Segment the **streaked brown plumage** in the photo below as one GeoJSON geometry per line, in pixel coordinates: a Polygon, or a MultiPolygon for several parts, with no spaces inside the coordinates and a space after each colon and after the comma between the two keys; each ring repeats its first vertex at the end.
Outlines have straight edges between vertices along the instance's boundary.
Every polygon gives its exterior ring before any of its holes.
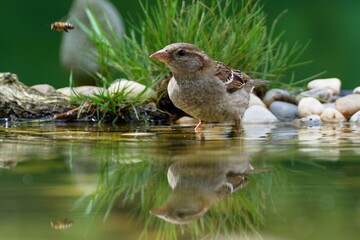
{"type": "Polygon", "coordinates": [[[248,105],[251,91],[256,86],[268,83],[268,81],[262,80],[253,80],[246,74],[238,70],[231,68],[220,62],[213,60],[204,52],[193,44],[185,43],[173,43],[149,56],[165,63],[172,72],[173,76],[169,83],[168,88],[169,96],[175,106],[181,109],[190,115],[200,120],[194,131],[198,132],[205,121],[216,122],[234,121],[236,130],[241,130],[240,121],[248,105]]]}

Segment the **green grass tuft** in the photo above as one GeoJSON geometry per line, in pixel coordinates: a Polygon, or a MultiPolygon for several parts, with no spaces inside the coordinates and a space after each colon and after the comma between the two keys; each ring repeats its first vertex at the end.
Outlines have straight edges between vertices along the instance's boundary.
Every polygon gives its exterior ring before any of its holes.
{"type": "MultiPolygon", "coordinates": [[[[101,69],[97,76],[99,80],[98,85],[106,88],[113,82],[113,76],[134,80],[149,87],[153,87],[166,77],[172,75],[163,63],[150,59],[149,55],[154,52],[173,42],[190,42],[203,49],[209,56],[234,68],[240,69],[256,79],[265,79],[272,80],[272,87],[281,86],[291,86],[297,83],[302,83],[307,80],[297,80],[293,78],[283,79],[289,70],[307,63],[299,60],[309,43],[303,45],[298,43],[291,45],[281,40],[285,32],[275,34],[276,25],[286,11],[279,15],[270,26],[267,25],[266,16],[263,6],[260,1],[254,0],[241,1],[209,0],[206,5],[203,1],[194,0],[190,2],[178,0],[156,0],[155,4],[141,3],[141,15],[136,18],[142,21],[136,21],[134,17],[128,21],[128,33],[121,39],[117,37],[110,24],[108,24],[109,31],[104,31],[105,27],[100,25],[90,8],[86,10],[91,25],[90,29],[79,23],[82,30],[86,32],[97,48],[99,55],[97,61],[101,69]]],[[[102,108],[115,114],[118,106],[123,106],[125,102],[137,106],[145,101],[128,102],[125,96],[119,96],[115,99],[108,98],[109,94],[102,94],[93,99],[102,108]]]]}

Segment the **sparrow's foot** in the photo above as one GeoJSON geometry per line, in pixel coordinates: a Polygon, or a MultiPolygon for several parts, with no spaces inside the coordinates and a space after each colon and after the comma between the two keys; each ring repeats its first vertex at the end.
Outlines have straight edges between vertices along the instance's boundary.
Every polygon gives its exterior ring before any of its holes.
{"type": "Polygon", "coordinates": [[[194,129],[195,133],[200,133],[201,131],[201,129],[202,125],[206,122],[204,120],[200,120],[199,122],[194,129]]]}
{"type": "Polygon", "coordinates": [[[241,118],[237,118],[239,119],[235,119],[235,124],[234,128],[237,133],[240,133],[242,131],[241,122],[241,118]]]}

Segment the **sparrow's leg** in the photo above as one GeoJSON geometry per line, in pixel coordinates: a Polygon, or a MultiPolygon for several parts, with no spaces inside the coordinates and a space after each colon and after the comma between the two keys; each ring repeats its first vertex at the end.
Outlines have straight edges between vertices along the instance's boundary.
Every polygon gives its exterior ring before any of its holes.
{"type": "Polygon", "coordinates": [[[199,122],[194,129],[195,133],[199,133],[202,126],[205,122],[204,120],[200,120],[199,122]]]}
{"type": "Polygon", "coordinates": [[[236,132],[240,133],[242,129],[241,124],[241,118],[237,118],[236,120],[235,118],[235,126],[234,127],[236,132]]]}

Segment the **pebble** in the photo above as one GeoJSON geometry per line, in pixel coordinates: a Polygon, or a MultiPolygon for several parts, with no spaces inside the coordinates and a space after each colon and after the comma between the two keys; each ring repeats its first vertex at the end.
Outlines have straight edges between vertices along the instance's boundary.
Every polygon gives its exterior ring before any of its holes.
{"type": "Polygon", "coordinates": [[[353,90],[353,94],[360,94],[360,86],[358,87],[357,87],[353,90]]]}
{"type": "Polygon", "coordinates": [[[357,111],[356,113],[352,115],[349,121],[352,122],[360,123],[360,111],[357,111]]]}
{"type": "Polygon", "coordinates": [[[268,109],[281,121],[291,121],[300,117],[297,105],[290,103],[278,101],[273,101],[268,109]]]}
{"type": "Polygon", "coordinates": [[[337,78],[329,78],[325,79],[318,79],[310,81],[307,85],[308,90],[309,89],[313,89],[315,88],[324,87],[329,89],[332,91],[333,95],[339,95],[341,87],[341,81],[337,78]]]}
{"type": "Polygon", "coordinates": [[[269,123],[278,122],[279,120],[267,109],[263,107],[256,105],[249,107],[245,112],[243,116],[242,121],[244,123],[269,123]]]}
{"type": "Polygon", "coordinates": [[[301,124],[299,125],[306,126],[311,126],[309,127],[316,126],[320,126],[322,123],[321,119],[319,115],[309,115],[309,116],[301,118],[299,122],[301,124]]]}
{"type": "Polygon", "coordinates": [[[324,109],[329,108],[331,108],[336,109],[336,105],[335,102],[332,102],[328,103],[324,103],[322,104],[324,108],[324,109]]]}
{"type": "Polygon", "coordinates": [[[300,101],[302,98],[307,97],[312,97],[317,99],[321,102],[330,102],[332,99],[333,95],[332,90],[329,89],[324,87],[318,87],[320,88],[315,88],[308,91],[303,92],[298,95],[297,98],[300,101]]]}
{"type": "Polygon", "coordinates": [[[274,88],[275,89],[269,89],[271,90],[267,91],[263,99],[263,103],[264,102],[266,106],[270,106],[271,103],[275,101],[280,101],[292,103],[296,103],[296,101],[295,97],[291,96],[291,94],[287,91],[282,89],[278,89],[274,88]]]}
{"type": "Polygon", "coordinates": [[[346,119],[338,110],[331,108],[326,108],[322,113],[320,117],[322,121],[329,122],[341,122],[346,121],[346,119]]]}
{"type": "Polygon", "coordinates": [[[251,106],[258,105],[263,107],[267,107],[265,105],[259,97],[252,93],[250,94],[249,107],[251,106]]]}
{"type": "Polygon", "coordinates": [[[186,116],[184,116],[176,120],[176,122],[177,124],[190,125],[196,124],[200,121],[192,117],[186,116]]]}
{"type": "Polygon", "coordinates": [[[108,90],[109,94],[113,95],[118,93],[120,94],[124,94],[128,100],[133,100],[139,97],[139,95],[140,95],[142,99],[151,99],[156,100],[157,96],[156,92],[150,88],[148,88],[144,85],[134,81],[123,79],[117,79],[109,86],[108,90]]]}
{"type": "Polygon", "coordinates": [[[55,90],[56,89],[52,86],[48,84],[39,84],[31,86],[31,88],[36,90],[44,94],[48,94],[54,92],[55,90]]]}
{"type": "Polygon", "coordinates": [[[320,102],[316,99],[311,97],[306,97],[302,99],[301,99],[298,105],[298,107],[299,113],[301,117],[305,117],[311,115],[321,115],[322,111],[323,113],[324,108],[320,102]]]}
{"type": "Polygon", "coordinates": [[[360,110],[360,94],[351,94],[340,98],[337,100],[336,101],[336,109],[343,114],[346,118],[350,118],[353,114],[360,110]]]}
{"type": "Polygon", "coordinates": [[[73,87],[75,88],[66,87],[55,90],[67,96],[74,96],[78,94],[86,96],[91,96],[95,94],[100,94],[103,90],[104,89],[99,87],[93,86],[82,86],[78,87],[73,87]]]}

